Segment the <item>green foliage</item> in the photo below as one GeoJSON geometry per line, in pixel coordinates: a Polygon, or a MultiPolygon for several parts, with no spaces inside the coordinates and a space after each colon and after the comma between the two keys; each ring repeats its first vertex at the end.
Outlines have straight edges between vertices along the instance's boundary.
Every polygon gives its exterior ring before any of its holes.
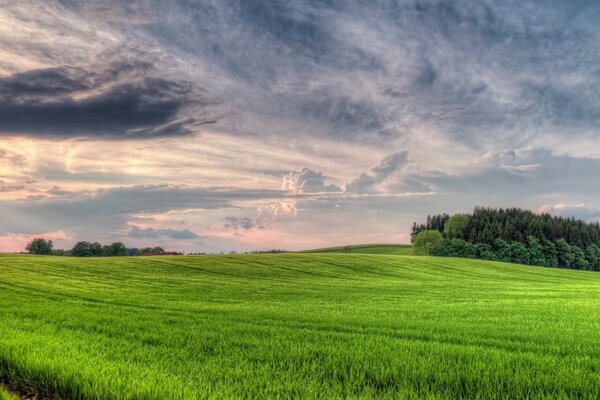
{"type": "Polygon", "coordinates": [[[509,261],[514,263],[525,264],[529,263],[529,253],[526,247],[522,243],[518,242],[512,242],[509,247],[509,261]]]}
{"type": "Polygon", "coordinates": [[[556,246],[556,244],[546,239],[543,242],[543,249],[545,261],[543,265],[547,267],[559,267],[558,252],[556,246]]]}
{"type": "Polygon", "coordinates": [[[154,247],[148,247],[141,249],[139,255],[142,255],[150,253],[163,253],[164,251],[164,249],[162,247],[158,246],[154,247]]]}
{"type": "Polygon", "coordinates": [[[494,242],[494,250],[497,256],[498,260],[506,262],[510,262],[511,259],[510,254],[510,247],[508,243],[504,240],[500,238],[497,238],[494,242]]]}
{"type": "Polygon", "coordinates": [[[442,223],[442,230],[449,241],[444,241],[435,253],[436,255],[457,257],[474,258],[553,267],[596,270],[600,270],[600,222],[589,223],[571,218],[554,217],[548,214],[539,215],[529,211],[514,208],[506,209],[476,208],[472,214],[459,214],[449,217],[445,214],[427,217],[427,223],[421,225],[413,224],[413,235],[430,226],[438,227],[442,223]],[[472,247],[462,242],[454,242],[458,239],[462,239],[475,247],[472,247]]]}
{"type": "Polygon", "coordinates": [[[411,233],[411,243],[413,243],[418,233],[425,230],[436,230],[443,234],[446,221],[450,218],[448,214],[442,214],[438,215],[428,215],[426,223],[418,225],[414,222],[411,233]]]}
{"type": "Polygon", "coordinates": [[[271,399],[596,399],[600,385],[600,343],[595,334],[600,314],[600,275],[580,271],[538,268],[465,259],[377,255],[288,253],[263,255],[95,258],[0,256],[0,379],[14,388],[38,389],[40,399],[271,399]]]}
{"type": "Polygon", "coordinates": [[[434,255],[438,254],[443,243],[443,239],[441,233],[437,230],[425,230],[418,233],[415,238],[413,244],[413,251],[415,255],[434,255]]]}
{"type": "Polygon", "coordinates": [[[529,263],[532,265],[545,266],[547,261],[544,252],[544,248],[539,240],[533,236],[527,236],[527,248],[529,255],[529,263]]]}
{"type": "Polygon", "coordinates": [[[568,268],[572,267],[575,260],[574,253],[573,255],[572,249],[565,239],[558,239],[556,243],[557,256],[559,265],[568,268]]]}
{"type": "Polygon", "coordinates": [[[470,217],[465,214],[455,214],[449,218],[446,222],[444,226],[444,236],[449,239],[466,239],[466,235],[468,227],[470,221],[470,217]]]}
{"type": "Polygon", "coordinates": [[[497,261],[498,257],[491,246],[487,244],[481,243],[475,245],[476,254],[476,258],[493,261],[497,261]]]}
{"type": "Polygon", "coordinates": [[[580,247],[576,246],[572,246],[571,251],[573,255],[573,263],[572,268],[579,269],[587,270],[589,267],[589,263],[585,257],[585,253],[580,247]]]}
{"type": "Polygon", "coordinates": [[[92,243],[85,241],[80,241],[75,244],[71,251],[71,255],[77,257],[99,257],[104,255],[104,250],[101,244],[96,242],[92,243]]]}
{"type": "Polygon", "coordinates": [[[123,256],[129,255],[128,250],[122,242],[115,242],[110,245],[102,245],[96,242],[92,243],[85,241],[79,241],[75,245],[68,254],[77,257],[90,257],[123,256]]]}
{"type": "Polygon", "coordinates": [[[34,238],[26,247],[26,251],[31,254],[44,255],[48,255],[52,254],[53,250],[53,243],[51,240],[47,240],[42,238],[34,238]]]}
{"type": "Polygon", "coordinates": [[[596,270],[596,271],[600,270],[600,247],[594,244],[591,245],[586,248],[586,258],[590,265],[590,269],[596,270]]]}
{"type": "Polygon", "coordinates": [[[441,246],[439,246],[437,251],[430,254],[433,255],[454,257],[473,258],[477,258],[477,250],[476,246],[461,239],[443,239],[441,246]]]}

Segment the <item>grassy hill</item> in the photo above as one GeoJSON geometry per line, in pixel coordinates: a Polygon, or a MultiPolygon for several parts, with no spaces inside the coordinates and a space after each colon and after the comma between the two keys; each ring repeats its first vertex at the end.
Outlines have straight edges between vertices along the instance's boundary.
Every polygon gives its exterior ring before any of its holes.
{"type": "Polygon", "coordinates": [[[87,259],[33,256],[0,256],[0,379],[14,388],[62,399],[330,398],[499,398],[598,398],[600,391],[600,274],[459,259],[355,254],[295,254],[282,254],[87,259]]]}
{"type": "Polygon", "coordinates": [[[306,253],[347,253],[370,254],[381,254],[404,255],[412,255],[412,246],[405,244],[361,244],[357,245],[352,245],[332,247],[303,251],[306,253]]]}

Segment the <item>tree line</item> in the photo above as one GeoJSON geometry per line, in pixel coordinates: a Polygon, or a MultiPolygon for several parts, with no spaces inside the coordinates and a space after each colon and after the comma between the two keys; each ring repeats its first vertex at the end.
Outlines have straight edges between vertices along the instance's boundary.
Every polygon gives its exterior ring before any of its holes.
{"type": "Polygon", "coordinates": [[[44,255],[70,256],[79,257],[101,257],[124,256],[140,256],[146,254],[158,254],[166,252],[162,247],[128,248],[121,242],[115,242],[109,245],[103,245],[97,242],[91,242],[83,241],[77,242],[71,250],[55,249],[52,240],[47,240],[43,238],[34,238],[26,247],[26,251],[31,254],[44,255]]]}
{"type": "Polygon", "coordinates": [[[503,209],[477,208],[470,214],[458,214],[451,216],[444,214],[429,216],[424,224],[413,224],[411,238],[416,254],[472,258],[554,267],[594,270],[600,270],[600,224],[596,222],[590,223],[572,218],[556,217],[549,214],[536,214],[530,211],[516,208],[503,209]]]}

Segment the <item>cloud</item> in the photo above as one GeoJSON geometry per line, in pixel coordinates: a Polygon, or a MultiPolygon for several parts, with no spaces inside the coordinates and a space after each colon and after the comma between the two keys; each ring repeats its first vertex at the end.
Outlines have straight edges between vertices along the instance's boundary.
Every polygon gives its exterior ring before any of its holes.
{"type": "Polygon", "coordinates": [[[49,232],[29,234],[19,234],[9,233],[0,235],[0,252],[24,252],[27,244],[36,238],[43,238],[47,240],[52,240],[54,248],[67,248],[72,244],[73,240],[62,231],[58,231],[54,232],[49,232]]]}
{"type": "Polygon", "coordinates": [[[196,239],[200,237],[197,234],[187,229],[182,230],[164,229],[144,228],[140,228],[136,226],[132,226],[129,231],[127,235],[128,237],[141,239],[148,238],[156,238],[165,237],[173,239],[196,239]]]}
{"type": "Polygon", "coordinates": [[[330,238],[383,240],[382,233],[402,235],[416,216],[436,212],[464,212],[476,205],[519,206],[536,209],[545,204],[600,206],[596,174],[600,169],[597,127],[600,121],[599,6],[596,2],[552,2],[541,8],[533,2],[445,0],[310,2],[299,0],[264,2],[232,0],[197,2],[148,0],[129,2],[48,1],[44,2],[6,2],[0,10],[0,141],[0,175],[5,189],[24,187],[0,199],[0,232],[50,232],[63,229],[70,234],[87,237],[125,231],[140,216],[196,210],[197,225],[221,231],[227,216],[238,216],[237,224],[249,237],[278,229],[279,239],[302,244],[326,231],[330,238]],[[276,190],[291,166],[326,166],[334,180],[313,169],[295,171],[286,176],[285,191],[276,190]],[[130,143],[119,152],[106,140],[164,138],[158,142],[130,143]],[[402,199],[392,195],[407,192],[436,192],[434,196],[402,199]],[[371,169],[371,160],[397,153],[371,169]],[[210,140],[191,134],[210,129],[210,140]],[[149,183],[157,185],[106,188],[110,185],[138,185],[149,183]],[[243,230],[249,223],[270,228],[243,230]],[[410,153],[410,166],[400,154],[410,153]],[[347,182],[344,193],[339,191],[340,182],[347,182]]]}
{"type": "Polygon", "coordinates": [[[310,193],[333,192],[341,192],[340,188],[334,184],[325,184],[326,177],[320,172],[319,172],[306,167],[291,172],[283,178],[282,190],[297,193],[310,193]]]}
{"type": "Polygon", "coordinates": [[[257,211],[257,215],[256,219],[258,226],[265,226],[278,218],[283,217],[294,217],[298,215],[298,200],[285,200],[283,201],[276,202],[265,205],[260,206],[257,211]]]}
{"type": "Polygon", "coordinates": [[[352,193],[377,193],[377,185],[385,181],[386,179],[397,171],[401,170],[408,163],[408,152],[404,151],[399,153],[394,153],[382,159],[379,164],[372,168],[369,173],[363,173],[357,178],[348,183],[345,187],[345,191],[352,193]]]}
{"type": "Polygon", "coordinates": [[[121,60],[105,64],[93,64],[78,68],[68,67],[57,67],[25,71],[0,78],[0,135],[16,135],[60,137],[99,137],[117,139],[149,138],[186,135],[196,132],[201,125],[217,122],[218,118],[205,110],[216,104],[215,100],[210,99],[204,91],[187,81],[158,77],[153,65],[144,61],[129,62],[121,60]]]}
{"type": "Polygon", "coordinates": [[[248,230],[253,228],[257,226],[254,220],[250,218],[246,217],[241,218],[232,216],[227,216],[225,221],[224,228],[228,229],[232,229],[236,231],[241,230],[248,230]]]}
{"type": "Polygon", "coordinates": [[[554,216],[571,217],[588,221],[600,219],[600,208],[596,207],[590,207],[583,204],[555,204],[553,205],[545,205],[539,208],[537,212],[550,214],[554,216]]]}
{"type": "Polygon", "coordinates": [[[90,191],[84,191],[73,193],[66,197],[32,198],[0,201],[0,208],[9,216],[0,222],[0,233],[31,233],[41,231],[53,231],[61,229],[70,234],[85,237],[99,237],[123,228],[135,215],[149,215],[178,210],[215,210],[240,208],[239,203],[257,201],[274,200],[282,197],[282,191],[259,190],[232,188],[178,186],[170,185],[147,185],[143,186],[119,187],[90,191]]]}

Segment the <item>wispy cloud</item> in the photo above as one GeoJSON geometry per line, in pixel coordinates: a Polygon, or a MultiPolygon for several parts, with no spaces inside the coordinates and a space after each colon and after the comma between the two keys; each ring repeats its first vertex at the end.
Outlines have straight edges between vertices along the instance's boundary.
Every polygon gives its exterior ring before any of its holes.
{"type": "Polygon", "coordinates": [[[362,241],[385,234],[399,241],[420,213],[462,211],[476,205],[515,205],[537,209],[545,205],[585,204],[591,211],[599,207],[595,178],[600,167],[597,128],[600,122],[600,6],[592,2],[547,3],[447,0],[308,2],[303,0],[254,2],[235,0],[195,2],[146,0],[89,2],[56,0],[39,3],[13,2],[0,8],[0,209],[5,217],[0,224],[0,234],[25,235],[63,230],[67,236],[158,235],[158,239],[184,243],[167,230],[213,235],[206,245],[271,242],[291,246],[309,245],[304,239],[362,241]],[[149,226],[139,221],[144,215],[165,217],[149,226]],[[170,217],[185,214],[177,224],[170,217]]]}

